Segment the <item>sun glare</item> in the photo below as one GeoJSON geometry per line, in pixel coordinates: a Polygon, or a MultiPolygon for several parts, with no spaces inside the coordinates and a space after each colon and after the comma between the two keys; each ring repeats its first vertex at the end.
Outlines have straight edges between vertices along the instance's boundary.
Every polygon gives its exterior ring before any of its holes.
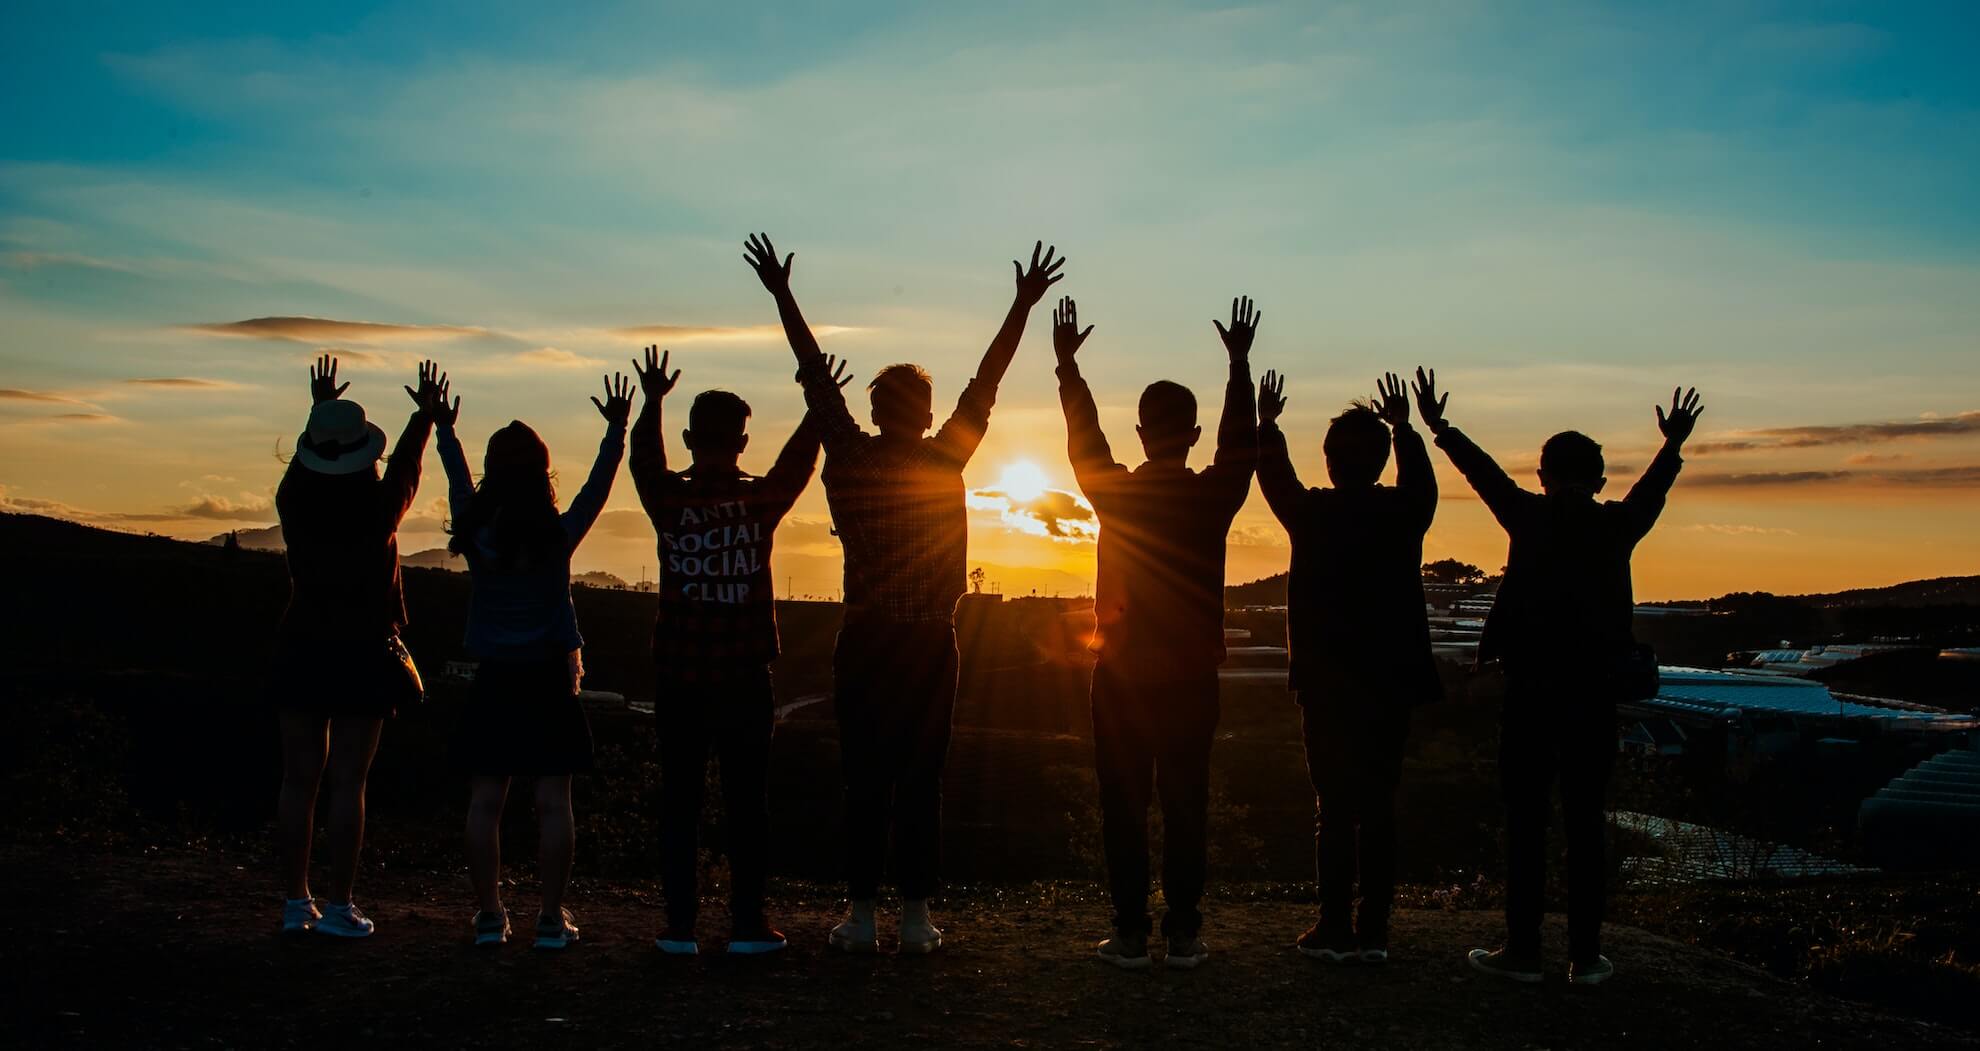
{"type": "Polygon", "coordinates": [[[1006,465],[996,485],[1015,504],[1029,503],[1043,496],[1049,483],[1045,473],[1034,463],[1027,460],[1019,460],[1006,465]]]}

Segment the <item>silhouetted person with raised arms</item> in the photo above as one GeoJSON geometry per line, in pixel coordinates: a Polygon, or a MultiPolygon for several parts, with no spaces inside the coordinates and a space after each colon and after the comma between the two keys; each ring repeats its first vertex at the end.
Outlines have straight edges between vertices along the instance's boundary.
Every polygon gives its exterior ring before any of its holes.
{"type": "Polygon", "coordinates": [[[579,694],[583,674],[582,643],[570,589],[570,558],[603,510],[625,450],[632,382],[622,374],[605,382],[606,401],[591,398],[607,426],[589,475],[567,510],[559,511],[548,448],[534,430],[517,420],[495,432],[486,444],[482,477],[477,486],[454,428],[460,404],[440,398],[427,408],[439,428],[438,451],[449,482],[450,550],[466,559],[472,580],[465,646],[478,660],[472,693],[452,741],[453,763],[471,777],[465,839],[470,873],[480,909],[473,921],[475,945],[502,945],[512,930],[501,900],[500,824],[512,777],[533,777],[540,838],[539,867],[542,897],[533,946],[556,951],[577,942],[580,934],[570,910],[561,906],[576,849],[571,776],[593,767],[593,742],[579,694]]]}
{"type": "Polygon", "coordinates": [[[1151,383],[1140,396],[1138,432],[1147,460],[1132,471],[1114,459],[1075,356],[1092,328],[1078,329],[1075,301],[1064,297],[1054,317],[1053,340],[1072,467],[1099,520],[1095,614],[1097,659],[1091,688],[1096,762],[1115,935],[1097,945],[1098,956],[1124,969],[1150,966],[1148,819],[1152,782],[1164,819],[1163,889],[1167,907],[1162,924],[1168,966],[1193,968],[1207,958],[1199,906],[1206,878],[1210,756],[1219,713],[1218,667],[1225,657],[1223,626],[1226,537],[1248,494],[1258,450],[1249,355],[1259,317],[1248,298],[1233,300],[1230,328],[1214,321],[1229,357],[1229,373],[1213,463],[1199,473],[1185,466],[1190,449],[1201,439],[1195,396],[1170,380],[1151,383]]]}
{"type": "Polygon", "coordinates": [[[1413,707],[1443,696],[1431,649],[1421,572],[1423,540],[1436,510],[1437,487],[1425,443],[1410,424],[1408,396],[1394,373],[1380,381],[1373,405],[1356,404],[1331,420],[1322,446],[1331,487],[1305,488],[1294,470],[1278,420],[1285,406],[1284,379],[1269,371],[1259,387],[1259,487],[1292,541],[1288,610],[1289,682],[1302,712],[1307,765],[1316,796],[1316,863],[1320,903],[1319,921],[1295,943],[1300,953],[1329,962],[1386,962],[1395,877],[1396,823],[1394,804],[1413,707]],[[1394,445],[1396,485],[1379,484],[1394,445]],[[1360,911],[1353,909],[1358,876],[1360,911]]]}
{"type": "Polygon", "coordinates": [[[1542,493],[1525,490],[1443,416],[1448,395],[1436,396],[1433,373],[1417,372],[1418,411],[1444,450],[1509,536],[1506,571],[1480,641],[1479,660],[1500,660],[1506,677],[1500,751],[1500,778],[1508,816],[1507,941],[1499,950],[1472,949],[1469,963],[1480,971],[1527,984],[1542,981],[1541,927],[1546,869],[1545,844],[1554,781],[1559,781],[1567,859],[1569,982],[1593,985],[1608,979],[1614,967],[1600,951],[1604,901],[1605,796],[1617,749],[1616,705],[1639,692],[1644,671],[1632,632],[1633,594],[1630,563],[1633,549],[1655,524],[1682,465],[1680,451],[1702,409],[1695,390],[1674,391],[1670,412],[1655,410],[1665,443],[1622,501],[1597,501],[1607,482],[1601,446],[1582,433],[1567,430],[1548,439],[1542,447],[1538,474],[1542,493]]]}
{"type": "Polygon", "coordinates": [[[941,777],[950,738],[958,669],[953,610],[965,589],[967,526],[963,469],[985,435],[996,392],[1020,342],[1029,312],[1061,274],[1056,251],[1037,244],[1029,268],[1013,262],[1017,289],[1008,312],[950,418],[931,437],[933,384],[921,367],[902,363],[882,369],[868,386],[875,436],[856,424],[790,289],[791,255],[780,260],[766,235],[751,236],[746,257],[775,300],[826,456],[822,474],[835,528],[844,548],[845,621],[834,654],[835,698],[846,792],[848,918],[831,932],[830,945],[848,952],[874,952],[878,946],[874,904],[885,865],[890,827],[894,836],[895,876],[904,904],[899,946],[902,953],[932,953],[942,942],[927,908],[939,880],[941,777]]]}
{"type": "Polygon", "coordinates": [[[652,640],[656,675],[655,708],[662,786],[661,847],[667,926],[655,942],[664,953],[696,954],[698,837],[710,749],[719,760],[731,888],[731,954],[761,954],[783,950],[786,938],[766,922],[764,891],[770,836],[767,784],[775,713],[770,666],[779,651],[771,567],[773,532],[808,484],[820,452],[816,431],[801,420],[765,476],[742,472],[738,461],[748,442],[749,404],[732,392],[712,389],[695,396],[681,437],[693,459],[687,470],[669,469],[662,423],[662,402],[681,377],[654,346],[635,365],[645,400],[631,431],[630,469],[641,500],[659,539],[658,611],[652,640]]]}
{"type": "Polygon", "coordinates": [[[357,403],[340,399],[349,384],[337,384],[337,360],[325,354],[310,371],[313,409],[274,497],[293,591],[278,634],[271,698],[279,713],[284,770],[278,805],[278,828],[286,896],[280,930],[365,938],[375,925],[353,904],[352,895],[365,818],[365,785],[385,720],[423,696],[420,677],[398,635],[406,622],[396,532],[415,498],[433,418],[426,408],[447,383],[430,361],[419,368],[419,389],[405,388],[416,405],[381,474],[377,466],[387,438],[357,403]],[[327,767],[329,775],[330,892],[322,911],[311,897],[308,878],[316,800],[327,767]]]}

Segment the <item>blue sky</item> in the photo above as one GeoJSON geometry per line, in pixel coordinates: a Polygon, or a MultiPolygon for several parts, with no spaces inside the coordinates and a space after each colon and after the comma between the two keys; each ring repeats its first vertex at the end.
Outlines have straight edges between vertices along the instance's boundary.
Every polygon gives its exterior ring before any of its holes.
{"type": "MultiPolygon", "coordinates": [[[[1382,369],[1434,363],[1453,388],[1453,415],[1514,462],[1561,426],[1597,432],[1620,466],[1640,462],[1656,439],[1647,405],[1675,382],[1705,388],[1715,435],[1959,416],[1980,407],[1980,88],[1972,61],[1980,16],[1957,4],[877,5],[591,7],[576,17],[525,4],[143,5],[14,4],[0,54],[9,125],[0,152],[0,387],[29,396],[0,399],[0,499],[200,536],[257,511],[274,479],[271,450],[299,427],[302,361],[321,347],[344,350],[356,394],[390,425],[408,363],[430,353],[454,371],[473,436],[520,415],[574,462],[593,444],[588,385],[642,342],[623,330],[664,325],[691,387],[731,385],[753,400],[758,431],[782,431],[799,407],[769,304],[739,260],[743,233],[765,228],[798,254],[797,286],[814,322],[850,328],[827,342],[864,374],[893,359],[927,363],[943,397],[958,389],[1009,298],[1007,261],[1043,236],[1071,255],[1066,289],[1099,327],[1086,355],[1117,448],[1131,441],[1129,405],[1148,379],[1175,377],[1211,398],[1220,367],[1208,319],[1240,291],[1265,308],[1256,364],[1290,373],[1295,454],[1318,482],[1318,429],[1382,369]],[[360,340],[333,329],[258,339],[207,326],[278,314],[425,327],[360,340]],[[209,386],[129,385],[131,378],[196,378],[209,386]]],[[[1725,476],[1675,504],[1667,549],[1647,548],[1649,593],[1854,582],[1963,570],[1948,538],[1978,525],[1975,441],[1951,428],[1889,448],[1790,445],[1698,459],[1693,472],[1725,476]],[[1879,517],[1893,503],[1931,508],[1922,516],[1879,517]]],[[[986,486],[1012,458],[1030,458],[1069,485],[1040,310],[971,481],[986,486]]],[[[1078,577],[1090,550],[986,524],[972,540],[986,562],[1078,577]]],[[[1432,546],[1483,563],[1503,555],[1477,509],[1449,500],[1432,546]]],[[[1283,539],[1255,499],[1233,541],[1234,578],[1283,564],[1283,539]]],[[[793,563],[829,581],[832,555],[828,536],[788,546],[793,563]]],[[[642,539],[631,523],[596,563],[625,573],[642,539]]]]}

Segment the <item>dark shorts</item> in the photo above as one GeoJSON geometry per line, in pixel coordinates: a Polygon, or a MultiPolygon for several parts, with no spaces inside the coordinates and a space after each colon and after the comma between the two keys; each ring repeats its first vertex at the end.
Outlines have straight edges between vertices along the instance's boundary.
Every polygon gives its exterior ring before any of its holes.
{"type": "Polygon", "coordinates": [[[478,668],[470,697],[455,731],[451,749],[452,764],[461,771],[476,776],[556,776],[588,771],[593,767],[593,746],[590,728],[579,698],[571,692],[567,658],[527,661],[483,661],[478,668]]]}
{"type": "Polygon", "coordinates": [[[380,640],[326,642],[318,646],[290,640],[279,645],[272,662],[264,696],[273,708],[329,719],[383,719],[393,717],[401,707],[417,703],[420,696],[420,680],[403,648],[394,649],[396,638],[380,640]]]}

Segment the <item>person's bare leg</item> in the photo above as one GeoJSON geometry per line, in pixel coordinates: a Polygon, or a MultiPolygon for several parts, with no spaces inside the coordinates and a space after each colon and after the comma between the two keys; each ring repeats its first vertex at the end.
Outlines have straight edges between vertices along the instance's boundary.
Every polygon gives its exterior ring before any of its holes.
{"type": "Polygon", "coordinates": [[[575,847],[575,829],[571,795],[571,775],[538,777],[536,783],[536,803],[541,837],[539,867],[543,896],[541,917],[559,919],[562,899],[572,870],[575,847]]]}
{"type": "Polygon", "coordinates": [[[358,860],[362,845],[365,816],[365,785],[381,734],[383,720],[338,718],[331,721],[328,770],[330,789],[328,821],[332,854],[328,900],[334,903],[351,902],[358,860]]]}
{"type": "Polygon", "coordinates": [[[316,798],[327,755],[328,720],[320,716],[283,710],[279,716],[283,766],[283,776],[278,799],[277,835],[286,896],[292,901],[310,898],[308,874],[312,843],[316,798]]]}
{"type": "Polygon", "coordinates": [[[500,882],[501,868],[500,826],[510,781],[507,777],[476,776],[470,779],[470,795],[465,836],[471,880],[482,912],[497,913],[501,910],[500,882]]]}

